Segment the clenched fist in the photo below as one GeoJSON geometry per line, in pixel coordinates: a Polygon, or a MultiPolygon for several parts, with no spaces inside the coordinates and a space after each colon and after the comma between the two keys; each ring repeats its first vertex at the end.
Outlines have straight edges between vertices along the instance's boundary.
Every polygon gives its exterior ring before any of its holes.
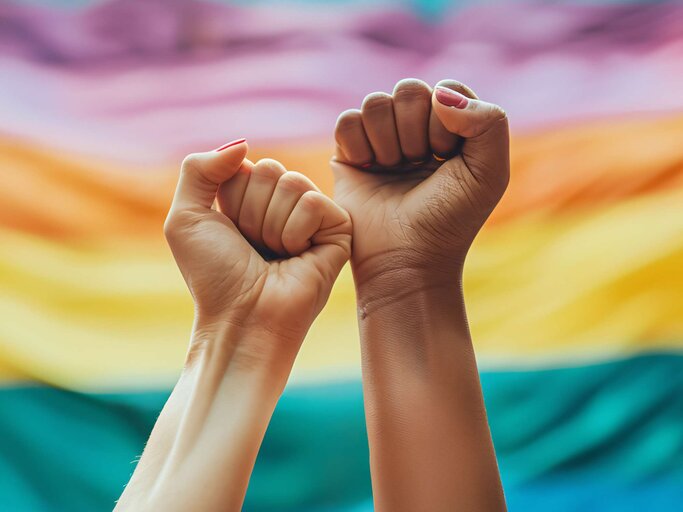
{"type": "Polygon", "coordinates": [[[182,164],[181,175],[165,226],[165,233],[174,256],[195,301],[195,320],[188,356],[181,375],[157,421],[136,469],[115,510],[130,511],[240,510],[257,453],[273,411],[289,375],[302,339],[328,298],[333,282],[350,255],[352,230],[349,215],[321,193],[310,180],[272,160],[262,160],[255,164],[246,159],[247,145],[243,138],[215,151],[190,155],[182,164]]]}
{"type": "Polygon", "coordinates": [[[353,223],[353,251],[351,260],[357,292],[364,392],[374,504],[376,512],[477,510],[483,512],[504,512],[505,503],[487,421],[465,309],[461,284],[463,263],[471,243],[504,192],[509,179],[508,130],[506,115],[498,106],[479,100],[468,87],[453,81],[441,81],[433,90],[421,81],[411,79],[399,81],[392,94],[374,93],[367,96],[360,109],[342,112],[336,127],[337,154],[333,162],[336,201],[350,213],[353,223]]]}
{"type": "Polygon", "coordinates": [[[218,151],[190,155],[183,162],[180,181],[165,226],[165,233],[175,258],[195,301],[195,329],[210,328],[217,323],[232,324],[255,331],[277,333],[279,338],[301,340],[328,298],[334,281],[351,252],[351,222],[347,213],[319,191],[309,179],[297,172],[289,172],[277,161],[266,159],[254,164],[246,159],[247,143],[241,139],[218,151]],[[218,209],[211,208],[215,201],[218,209]]]}
{"type": "Polygon", "coordinates": [[[352,262],[358,286],[378,273],[408,268],[427,271],[438,279],[458,271],[475,236],[503,194],[509,180],[508,125],[504,111],[498,106],[478,99],[468,87],[450,80],[440,82],[433,90],[420,80],[406,79],[396,85],[392,94],[374,93],[367,96],[359,110],[347,110],[339,116],[336,128],[337,154],[331,163],[335,176],[335,200],[351,214],[354,225],[354,244],[352,262]]]}

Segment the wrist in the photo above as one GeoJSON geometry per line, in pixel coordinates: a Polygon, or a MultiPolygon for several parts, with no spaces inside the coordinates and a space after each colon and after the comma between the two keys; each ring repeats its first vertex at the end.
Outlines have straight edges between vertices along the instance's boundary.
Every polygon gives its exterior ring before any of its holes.
{"type": "Polygon", "coordinates": [[[396,250],[369,258],[361,262],[352,262],[352,267],[360,316],[377,309],[393,305],[419,302],[445,304],[462,304],[462,260],[452,259],[447,265],[425,260],[411,252],[396,250]]]}
{"type": "Polygon", "coordinates": [[[265,325],[257,325],[232,317],[208,317],[197,314],[193,327],[190,343],[184,367],[190,370],[196,366],[212,367],[212,373],[223,374],[230,372],[247,374],[262,375],[265,381],[281,382],[284,387],[304,336],[290,333],[279,333],[265,325]]]}
{"type": "Polygon", "coordinates": [[[357,308],[363,364],[370,371],[363,377],[374,383],[376,378],[392,380],[396,378],[409,378],[420,372],[427,367],[435,368],[452,364],[451,354],[471,353],[471,341],[462,288],[462,266],[447,268],[423,265],[410,265],[396,257],[384,257],[382,261],[360,269],[353,267],[356,286],[357,308]],[[442,354],[434,359],[428,354],[442,354]]]}

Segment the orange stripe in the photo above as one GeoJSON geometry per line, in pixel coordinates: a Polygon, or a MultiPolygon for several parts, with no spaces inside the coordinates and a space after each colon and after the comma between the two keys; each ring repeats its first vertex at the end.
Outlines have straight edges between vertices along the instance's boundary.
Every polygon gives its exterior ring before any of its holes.
{"type": "MultiPolygon", "coordinates": [[[[151,235],[161,235],[161,227],[171,200],[178,172],[176,163],[152,168],[137,165],[117,166],[70,155],[60,155],[43,148],[0,140],[0,166],[6,171],[3,185],[0,189],[0,225],[49,238],[72,241],[85,240],[95,242],[121,237],[146,238],[151,235]]],[[[250,151],[250,158],[259,159],[268,155],[282,161],[291,169],[299,170],[315,178],[316,182],[330,194],[332,189],[332,178],[327,165],[330,151],[325,149],[299,150],[278,148],[274,151],[250,151]]]]}
{"type": "MultiPolygon", "coordinates": [[[[670,118],[604,121],[561,128],[515,137],[512,144],[513,175],[509,190],[490,221],[493,225],[530,213],[548,214],[612,203],[630,197],[683,186],[683,146],[679,141],[683,128],[683,115],[670,118]]],[[[177,173],[177,164],[160,165],[155,168],[137,165],[109,164],[79,156],[57,154],[46,149],[0,139],[0,165],[4,171],[4,183],[0,191],[0,225],[50,238],[75,241],[104,242],[120,237],[141,238],[160,234],[160,228],[172,195],[177,173]]],[[[269,156],[282,161],[287,167],[308,174],[327,194],[332,192],[332,177],[327,164],[331,147],[281,147],[255,149],[249,156],[254,159],[269,156]]]]}
{"type": "Polygon", "coordinates": [[[502,222],[525,213],[542,211],[548,213],[594,207],[615,202],[631,197],[683,186],[683,146],[680,135],[683,131],[683,116],[679,115],[674,117],[642,119],[613,119],[554,129],[512,138],[512,176],[509,189],[491,218],[492,223],[502,222]]]}

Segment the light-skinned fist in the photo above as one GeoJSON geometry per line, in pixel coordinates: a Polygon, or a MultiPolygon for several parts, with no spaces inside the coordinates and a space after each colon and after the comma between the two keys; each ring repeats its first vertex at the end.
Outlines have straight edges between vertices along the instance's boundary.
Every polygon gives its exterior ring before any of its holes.
{"type": "MultiPolygon", "coordinates": [[[[296,344],[302,340],[309,327],[328,299],[333,283],[350,254],[352,229],[349,215],[321,192],[309,179],[300,173],[288,171],[277,161],[266,159],[253,163],[246,158],[248,147],[243,139],[216,151],[192,154],[184,160],[175,196],[165,224],[165,234],[177,263],[194,299],[196,312],[195,331],[216,329],[223,325],[246,329],[251,333],[272,334],[296,344]]],[[[268,352],[270,348],[254,347],[255,358],[262,351],[268,352]]]]}

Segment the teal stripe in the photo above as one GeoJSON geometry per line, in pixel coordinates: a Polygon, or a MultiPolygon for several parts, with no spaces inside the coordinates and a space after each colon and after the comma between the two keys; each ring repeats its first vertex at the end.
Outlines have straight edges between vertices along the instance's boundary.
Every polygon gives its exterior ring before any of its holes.
{"type": "MultiPolygon", "coordinates": [[[[657,354],[587,366],[536,371],[491,372],[481,375],[510,510],[602,510],[675,510],[683,501],[683,355],[657,354]]],[[[19,387],[0,390],[0,511],[90,511],[110,509],[120,493],[168,392],[85,394],[43,387],[19,387]]],[[[371,511],[369,475],[360,382],[349,382],[319,386],[293,387],[285,391],[266,436],[248,494],[245,511],[306,511],[310,512],[371,511]]]]}

